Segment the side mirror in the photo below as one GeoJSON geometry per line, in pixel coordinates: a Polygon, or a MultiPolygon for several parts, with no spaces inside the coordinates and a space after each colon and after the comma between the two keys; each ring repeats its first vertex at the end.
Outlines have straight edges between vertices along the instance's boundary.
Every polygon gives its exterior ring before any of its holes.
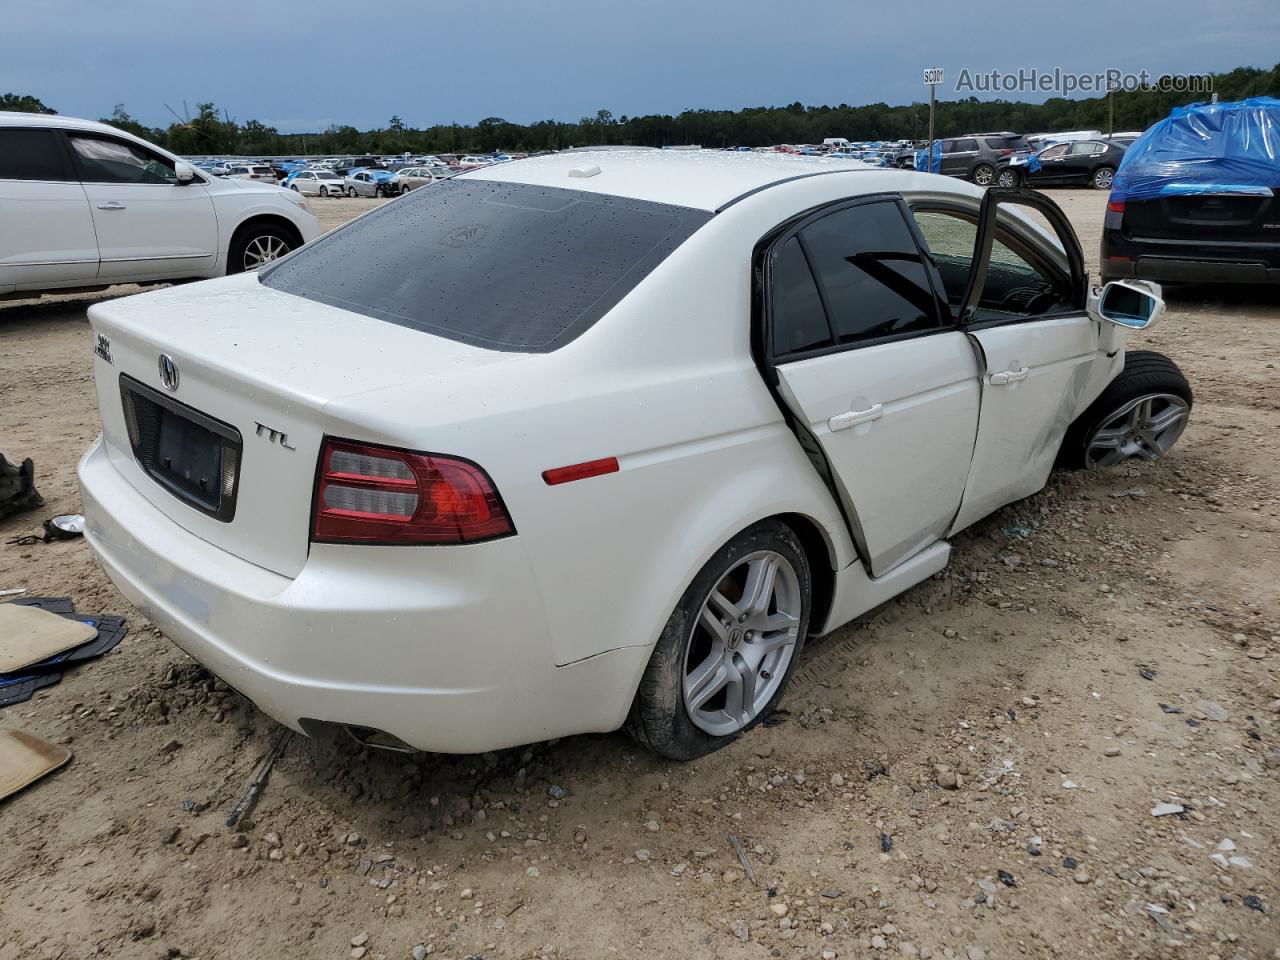
{"type": "Polygon", "coordinates": [[[194,169],[190,164],[180,160],[175,162],[175,173],[178,184],[188,184],[195,181],[196,177],[194,169]]]}
{"type": "Polygon", "coordinates": [[[1107,283],[1092,301],[1090,312],[1099,318],[1128,329],[1147,329],[1155,325],[1164,314],[1165,306],[1159,285],[1144,281],[1130,280],[1118,280],[1107,283]]]}

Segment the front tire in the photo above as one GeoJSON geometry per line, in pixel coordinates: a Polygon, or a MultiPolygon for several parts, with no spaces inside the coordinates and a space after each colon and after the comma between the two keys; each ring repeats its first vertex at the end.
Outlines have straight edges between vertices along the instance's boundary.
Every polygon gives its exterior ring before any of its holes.
{"type": "Polygon", "coordinates": [[[1093,174],[1090,182],[1092,187],[1099,190],[1110,190],[1113,184],[1115,172],[1114,168],[1104,166],[1096,169],[1093,174]]]}
{"type": "Polygon", "coordinates": [[[233,236],[229,247],[227,272],[231,274],[255,270],[284,256],[297,245],[297,241],[283,228],[275,224],[265,223],[258,225],[251,224],[238,230],[233,236]]]}
{"type": "Polygon", "coordinates": [[[295,192],[300,192],[298,187],[296,184],[290,186],[290,189],[295,192]]]}
{"type": "Polygon", "coordinates": [[[1113,466],[1135,459],[1154,461],[1165,456],[1181,436],[1188,422],[1193,400],[1189,383],[1173,361],[1153,351],[1132,351],[1127,353],[1123,370],[1066,432],[1059,458],[1060,465],[1072,469],[1097,469],[1113,466]]]}
{"type": "Polygon", "coordinates": [[[319,196],[323,198],[328,198],[329,194],[328,188],[325,186],[321,186],[319,190],[319,196]]]}
{"type": "Polygon", "coordinates": [[[1021,179],[1017,171],[1010,168],[1007,168],[1000,171],[996,180],[997,185],[1001,187],[1017,187],[1021,179]]]}
{"type": "Polygon", "coordinates": [[[666,758],[681,760],[695,759],[728,745],[774,710],[793,672],[808,629],[812,592],[811,572],[804,549],[791,527],[770,519],[745,530],[718,551],[699,572],[681,598],[663,630],[636,693],[626,727],[633,738],[666,758]]]}
{"type": "Polygon", "coordinates": [[[995,168],[986,163],[980,163],[974,167],[971,176],[972,182],[980,186],[986,187],[992,185],[995,179],[995,168]]]}

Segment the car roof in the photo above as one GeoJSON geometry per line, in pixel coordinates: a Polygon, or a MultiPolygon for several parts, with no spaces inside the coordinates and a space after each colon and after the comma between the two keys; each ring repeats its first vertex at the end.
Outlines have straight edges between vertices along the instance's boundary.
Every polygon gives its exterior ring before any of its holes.
{"type": "Polygon", "coordinates": [[[485,180],[564,188],[713,211],[738,198],[780,182],[815,174],[842,170],[874,172],[881,169],[858,161],[805,158],[782,154],[762,154],[718,151],[669,151],[645,149],[599,152],[571,151],[493,165],[459,175],[460,179],[485,180]]]}

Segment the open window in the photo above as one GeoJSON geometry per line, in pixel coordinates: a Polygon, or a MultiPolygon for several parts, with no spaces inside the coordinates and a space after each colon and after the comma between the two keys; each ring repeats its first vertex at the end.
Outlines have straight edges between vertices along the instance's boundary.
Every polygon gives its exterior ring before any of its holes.
{"type": "Polygon", "coordinates": [[[1056,204],[1034,191],[1012,188],[990,188],[980,205],[955,199],[918,201],[912,204],[912,213],[929,250],[954,317],[966,324],[1000,323],[1081,310],[1085,303],[1087,279],[1076,235],[1056,204]],[[1026,206],[1047,222],[1047,231],[1026,217],[1014,216],[1008,206],[1026,206]]]}

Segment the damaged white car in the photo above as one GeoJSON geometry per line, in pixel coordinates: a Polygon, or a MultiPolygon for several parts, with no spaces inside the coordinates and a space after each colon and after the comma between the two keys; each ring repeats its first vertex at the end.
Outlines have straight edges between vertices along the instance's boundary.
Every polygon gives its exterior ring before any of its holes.
{"type": "Polygon", "coordinates": [[[372,745],[465,753],[620,726],[666,757],[693,758],[728,743],[775,708],[807,637],[825,634],[943,568],[953,533],[1043,487],[1055,463],[1093,467],[1166,454],[1186,426],[1192,393],[1172,362],[1151,352],[1125,353],[1126,328],[1149,326],[1164,309],[1155,287],[1119,282],[1091,295],[1077,239],[1056,205],[1033,192],[979,188],[941,176],[773,156],[622,151],[601,155],[564,154],[486,167],[411,193],[258,272],[99,304],[91,310],[103,431],[79,467],[89,539],[108,575],[134,604],[182,648],[285,725],[312,734],[339,728],[372,745]],[[1015,208],[1034,207],[1050,230],[1015,208]]]}

